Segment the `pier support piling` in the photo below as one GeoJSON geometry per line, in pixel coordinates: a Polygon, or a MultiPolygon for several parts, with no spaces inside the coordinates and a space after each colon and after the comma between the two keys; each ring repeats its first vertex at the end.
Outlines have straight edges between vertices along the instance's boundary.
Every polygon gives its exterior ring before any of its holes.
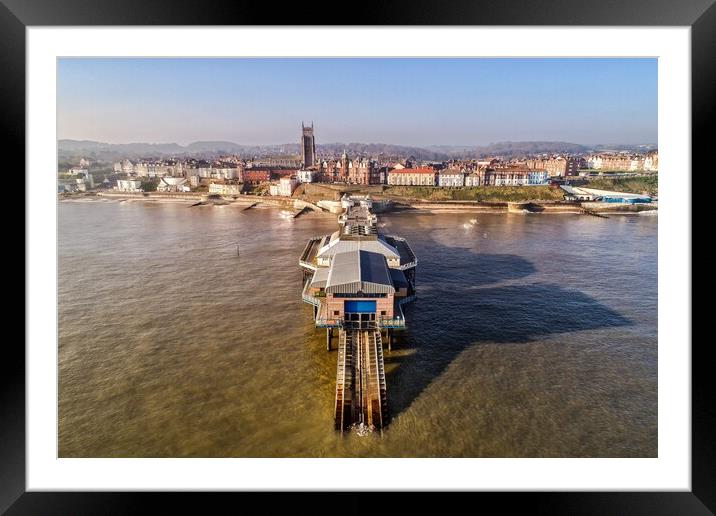
{"type": "Polygon", "coordinates": [[[332,330],[331,328],[327,328],[326,333],[326,341],[327,351],[331,351],[331,344],[332,330]]]}

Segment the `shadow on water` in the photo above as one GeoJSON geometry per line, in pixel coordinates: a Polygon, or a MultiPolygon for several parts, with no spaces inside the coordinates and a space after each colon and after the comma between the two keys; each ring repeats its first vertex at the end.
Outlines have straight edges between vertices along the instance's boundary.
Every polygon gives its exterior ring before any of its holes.
{"type": "Polygon", "coordinates": [[[441,375],[465,348],[483,343],[523,343],[554,334],[622,326],[632,324],[629,320],[581,292],[549,283],[525,283],[502,285],[498,283],[526,278],[537,270],[532,263],[517,255],[499,255],[477,254],[468,249],[445,247],[436,243],[428,255],[445,257],[440,264],[421,259],[417,270],[418,300],[406,308],[407,329],[393,349],[414,348],[415,353],[408,355],[385,353],[386,366],[394,365],[387,375],[391,419],[396,417],[413,403],[430,383],[441,375]]]}

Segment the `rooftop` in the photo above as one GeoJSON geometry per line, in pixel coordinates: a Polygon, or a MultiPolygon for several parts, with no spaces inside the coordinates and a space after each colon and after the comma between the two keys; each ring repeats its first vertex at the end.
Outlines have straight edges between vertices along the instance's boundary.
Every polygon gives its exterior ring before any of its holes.
{"type": "Polygon", "coordinates": [[[329,270],[326,283],[326,291],[334,293],[356,293],[360,291],[367,293],[394,293],[393,281],[385,258],[382,254],[361,250],[356,250],[337,254],[332,261],[329,270]]]}
{"type": "Polygon", "coordinates": [[[388,172],[391,174],[399,173],[397,174],[434,174],[436,173],[434,169],[427,167],[422,167],[418,168],[413,168],[395,169],[388,172]]]}

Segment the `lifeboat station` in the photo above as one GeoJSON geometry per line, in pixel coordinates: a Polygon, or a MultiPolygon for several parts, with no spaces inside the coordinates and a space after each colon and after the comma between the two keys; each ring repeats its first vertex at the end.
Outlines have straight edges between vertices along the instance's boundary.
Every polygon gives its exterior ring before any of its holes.
{"type": "Polygon", "coordinates": [[[393,332],[405,329],[406,323],[403,306],[415,300],[415,271],[418,261],[406,240],[397,236],[380,234],[377,227],[377,217],[372,211],[372,202],[369,196],[346,196],[341,200],[344,211],[338,218],[339,228],[334,233],[310,239],[303,251],[299,261],[303,275],[303,301],[311,305],[316,327],[326,329],[327,350],[331,351],[334,338],[338,339],[338,357],[336,391],[336,429],[342,432],[353,427],[371,430],[382,429],[388,413],[383,357],[383,341],[390,349],[393,332]]]}

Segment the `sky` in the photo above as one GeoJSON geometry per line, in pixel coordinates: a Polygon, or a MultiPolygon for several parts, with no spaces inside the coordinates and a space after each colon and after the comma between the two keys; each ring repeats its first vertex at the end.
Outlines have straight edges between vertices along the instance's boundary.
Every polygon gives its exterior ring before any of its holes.
{"type": "Polygon", "coordinates": [[[62,58],[58,60],[58,139],[80,139],[114,143],[146,142],[187,144],[196,141],[225,141],[254,145],[299,142],[301,121],[315,124],[316,143],[383,143],[403,145],[482,145],[502,141],[564,141],[583,144],[626,144],[657,143],[657,58],[566,59],[562,58],[338,58],[210,58],[62,58]]]}

